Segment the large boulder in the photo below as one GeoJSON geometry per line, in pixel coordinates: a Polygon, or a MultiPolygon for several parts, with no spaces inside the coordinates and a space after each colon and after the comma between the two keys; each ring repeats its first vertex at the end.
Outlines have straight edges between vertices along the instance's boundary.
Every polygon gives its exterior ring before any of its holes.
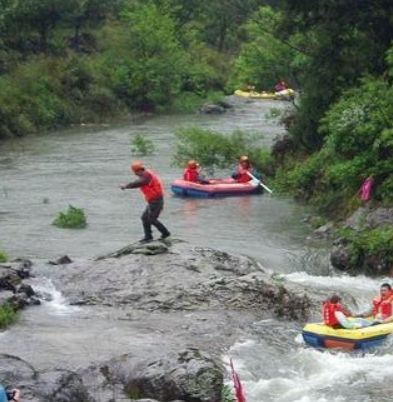
{"type": "Polygon", "coordinates": [[[392,226],[393,224],[393,208],[377,208],[377,209],[368,214],[365,220],[365,221],[364,225],[366,229],[371,229],[382,226],[392,226]]]}
{"type": "Polygon", "coordinates": [[[88,402],[89,400],[88,393],[80,377],[76,373],[66,370],[53,370],[40,373],[35,384],[34,392],[38,397],[44,401],[59,402],[88,402]]]}
{"type": "Polygon", "coordinates": [[[340,246],[336,246],[331,253],[330,257],[330,261],[333,266],[334,267],[342,271],[346,271],[349,270],[350,266],[350,258],[349,251],[344,247],[340,246]]]}
{"type": "Polygon", "coordinates": [[[112,376],[121,380],[124,384],[127,395],[134,399],[141,398],[156,398],[163,402],[169,402],[175,400],[182,400],[186,402],[220,402],[223,383],[223,375],[220,366],[216,363],[214,359],[207,354],[197,349],[188,349],[181,352],[172,354],[158,360],[148,361],[143,362],[135,366],[126,359],[119,364],[112,376]]]}

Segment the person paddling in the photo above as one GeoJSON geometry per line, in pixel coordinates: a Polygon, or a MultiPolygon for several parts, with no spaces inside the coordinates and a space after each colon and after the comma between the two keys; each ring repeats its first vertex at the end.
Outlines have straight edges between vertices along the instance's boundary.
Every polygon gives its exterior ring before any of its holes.
{"type": "Polygon", "coordinates": [[[261,180],[261,176],[260,175],[254,168],[251,164],[249,159],[248,156],[244,155],[239,158],[239,163],[235,171],[232,175],[232,178],[236,180],[240,183],[246,183],[253,179],[252,178],[249,174],[250,172],[256,179],[261,180]]]}
{"type": "Polygon", "coordinates": [[[170,232],[158,219],[163,209],[164,203],[163,190],[163,186],[157,175],[151,171],[146,169],[141,161],[134,161],[130,167],[130,171],[134,173],[138,178],[134,181],[128,184],[120,186],[122,190],[139,188],[143,194],[147,202],[147,206],[141,217],[144,231],[144,237],[139,241],[142,243],[153,241],[152,228],[153,225],[161,234],[160,240],[166,239],[170,236],[170,232]]]}

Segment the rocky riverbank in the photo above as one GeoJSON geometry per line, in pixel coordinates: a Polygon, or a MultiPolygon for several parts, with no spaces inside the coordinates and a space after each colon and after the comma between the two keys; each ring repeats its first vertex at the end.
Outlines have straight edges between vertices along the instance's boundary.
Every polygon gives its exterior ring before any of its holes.
{"type": "MultiPolygon", "coordinates": [[[[24,401],[103,402],[152,398],[162,401],[220,402],[224,370],[218,358],[237,340],[246,334],[251,324],[262,319],[306,320],[316,300],[311,301],[302,287],[277,281],[264,271],[257,263],[246,257],[232,255],[208,248],[196,248],[184,243],[166,245],[158,242],[145,246],[129,246],[119,251],[95,260],[83,261],[48,267],[52,281],[70,303],[88,311],[93,316],[105,310],[112,318],[114,323],[126,321],[140,344],[124,351],[122,356],[114,356],[108,360],[94,359],[85,362],[84,367],[53,367],[47,370],[39,370],[34,367],[34,362],[26,362],[17,357],[6,355],[0,356],[0,377],[6,385],[22,387],[25,393],[24,401]]],[[[33,272],[39,278],[40,268],[33,272]]]]}
{"type": "Polygon", "coordinates": [[[325,219],[317,216],[310,216],[305,220],[312,225],[318,226],[314,231],[315,237],[329,240],[332,245],[332,250],[330,256],[330,261],[333,267],[337,269],[354,275],[359,274],[365,274],[373,277],[393,275],[393,258],[391,254],[391,249],[393,245],[393,208],[382,207],[377,205],[366,205],[358,208],[350,217],[342,221],[330,221],[326,222],[325,219]],[[322,225],[315,225],[315,222],[322,222],[322,225]]]}

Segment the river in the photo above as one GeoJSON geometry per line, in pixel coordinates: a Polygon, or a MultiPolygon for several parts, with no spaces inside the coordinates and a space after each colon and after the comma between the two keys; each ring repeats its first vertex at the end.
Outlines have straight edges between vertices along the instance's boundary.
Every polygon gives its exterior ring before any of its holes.
{"type": "MultiPolygon", "coordinates": [[[[138,192],[121,192],[118,187],[131,179],[128,170],[132,137],[140,133],[153,140],[157,153],[144,159],[147,165],[159,172],[167,188],[166,207],[162,220],[167,223],[174,237],[196,244],[249,255],[259,261],[265,270],[283,275],[284,280],[307,284],[315,288],[350,291],[363,305],[377,292],[379,283],[362,277],[356,278],[331,276],[325,245],[311,239],[311,229],[301,222],[308,211],[291,200],[275,196],[237,197],[213,200],[185,200],[171,196],[169,190],[170,182],[182,173],[170,165],[174,147],[174,131],[180,126],[197,125],[225,132],[240,129],[261,134],[261,144],[270,146],[275,136],[283,131],[274,120],[266,118],[270,108],[285,104],[264,101],[249,103],[243,102],[227,114],[216,116],[197,115],[187,116],[151,116],[140,118],[131,123],[105,128],[78,128],[8,141],[0,146],[0,248],[8,251],[11,257],[23,256],[41,261],[67,254],[74,258],[87,258],[113,250],[140,238],[142,234],[139,216],[143,208],[143,202],[138,192]],[[84,208],[88,218],[88,228],[80,231],[60,230],[50,224],[58,212],[67,208],[69,204],[84,208]]],[[[320,352],[305,347],[298,336],[300,328],[292,324],[269,321],[255,323],[248,339],[240,340],[223,358],[225,362],[231,355],[243,380],[249,402],[317,402],[332,401],[383,402],[390,401],[393,387],[387,380],[393,376],[393,357],[388,346],[369,353],[320,352]]],[[[130,343],[143,345],[161,341],[159,334],[152,334],[142,340],[133,336],[127,324],[116,323],[116,343],[108,343],[105,339],[114,335],[113,324],[105,318],[95,317],[86,325],[88,314],[68,306],[48,281],[46,290],[55,295],[54,301],[43,306],[40,311],[32,309],[25,313],[20,323],[0,336],[0,352],[16,353],[25,358],[34,360],[37,367],[46,368],[56,363],[71,366],[98,354],[104,359],[124,350],[130,343]],[[67,354],[67,345],[72,341],[78,332],[79,349],[67,354]],[[91,345],[92,335],[97,340],[91,345]]]]}

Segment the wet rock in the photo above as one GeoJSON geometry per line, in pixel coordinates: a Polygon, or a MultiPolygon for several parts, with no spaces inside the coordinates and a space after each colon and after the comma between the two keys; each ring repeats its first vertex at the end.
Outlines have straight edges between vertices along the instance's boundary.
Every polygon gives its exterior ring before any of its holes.
{"type": "Polygon", "coordinates": [[[222,105],[218,104],[206,104],[202,106],[199,111],[203,114],[222,114],[226,112],[226,108],[222,105]]]}
{"type": "Polygon", "coordinates": [[[32,365],[22,359],[18,357],[6,354],[0,354],[0,378],[3,385],[7,387],[15,387],[16,385],[21,386],[25,384],[31,384],[33,380],[37,374],[35,370],[32,365]]]}
{"type": "Polygon", "coordinates": [[[320,237],[325,237],[329,236],[332,232],[334,228],[334,224],[333,222],[329,222],[324,225],[321,226],[315,230],[314,229],[314,234],[320,237]]]}
{"type": "Polygon", "coordinates": [[[340,270],[345,271],[349,269],[350,267],[350,258],[348,250],[344,247],[340,246],[335,246],[332,251],[330,257],[330,261],[333,266],[334,267],[340,270]]]}
{"type": "Polygon", "coordinates": [[[66,370],[55,370],[41,373],[40,374],[34,388],[34,392],[44,401],[59,402],[74,402],[89,401],[88,397],[88,393],[80,377],[76,373],[66,370]]]}
{"type": "Polygon", "coordinates": [[[120,380],[124,383],[127,395],[138,395],[147,398],[154,398],[165,401],[180,400],[196,402],[220,402],[223,382],[223,375],[220,367],[211,356],[197,349],[188,349],[181,352],[169,355],[157,360],[147,361],[140,363],[136,367],[132,360],[123,359],[117,366],[115,365],[111,376],[120,380]]]}
{"type": "MultiPolygon", "coordinates": [[[[114,306],[129,306],[135,309],[149,311],[202,311],[216,308],[221,309],[238,310],[256,309],[261,314],[271,317],[278,309],[274,309],[275,303],[281,302],[276,296],[281,288],[264,272],[256,262],[244,256],[236,256],[208,248],[192,248],[183,244],[172,245],[171,252],[155,256],[148,256],[131,254],[126,256],[121,252],[113,253],[124,257],[116,259],[103,259],[87,264],[80,265],[76,264],[65,267],[60,271],[55,271],[58,275],[57,285],[73,304],[80,304],[114,306]],[[267,293],[265,289],[272,290],[267,293]]],[[[294,308],[299,310],[290,314],[294,318],[303,316],[305,309],[294,302],[294,308]]],[[[287,289],[287,293],[292,297],[291,289],[287,289]]],[[[290,315],[280,313],[282,317],[290,315]]],[[[298,297],[294,293],[293,298],[298,297]]]]}
{"type": "Polygon", "coordinates": [[[344,246],[348,245],[348,239],[345,237],[341,237],[334,239],[333,244],[335,246],[344,246]]]}
{"type": "Polygon", "coordinates": [[[360,230],[364,223],[366,216],[369,211],[368,208],[363,207],[359,207],[354,213],[354,214],[349,217],[345,222],[344,227],[349,228],[355,230],[360,230]]]}
{"type": "Polygon", "coordinates": [[[367,229],[371,229],[382,226],[392,226],[393,224],[393,208],[377,208],[377,209],[368,214],[366,218],[364,223],[364,227],[367,229]]]}
{"type": "Polygon", "coordinates": [[[49,261],[49,264],[54,265],[62,265],[71,264],[73,262],[69,256],[67,255],[65,255],[59,258],[55,261],[49,261]]]}
{"type": "Polygon", "coordinates": [[[19,293],[23,293],[29,298],[35,295],[35,292],[31,286],[26,284],[21,284],[23,285],[20,285],[17,291],[19,293]]]}
{"type": "Polygon", "coordinates": [[[112,253],[97,257],[97,261],[108,258],[120,258],[120,257],[132,254],[137,254],[150,256],[151,255],[157,255],[167,253],[169,249],[167,245],[162,242],[158,241],[154,241],[146,244],[136,243],[132,244],[125,247],[112,253]]]}

